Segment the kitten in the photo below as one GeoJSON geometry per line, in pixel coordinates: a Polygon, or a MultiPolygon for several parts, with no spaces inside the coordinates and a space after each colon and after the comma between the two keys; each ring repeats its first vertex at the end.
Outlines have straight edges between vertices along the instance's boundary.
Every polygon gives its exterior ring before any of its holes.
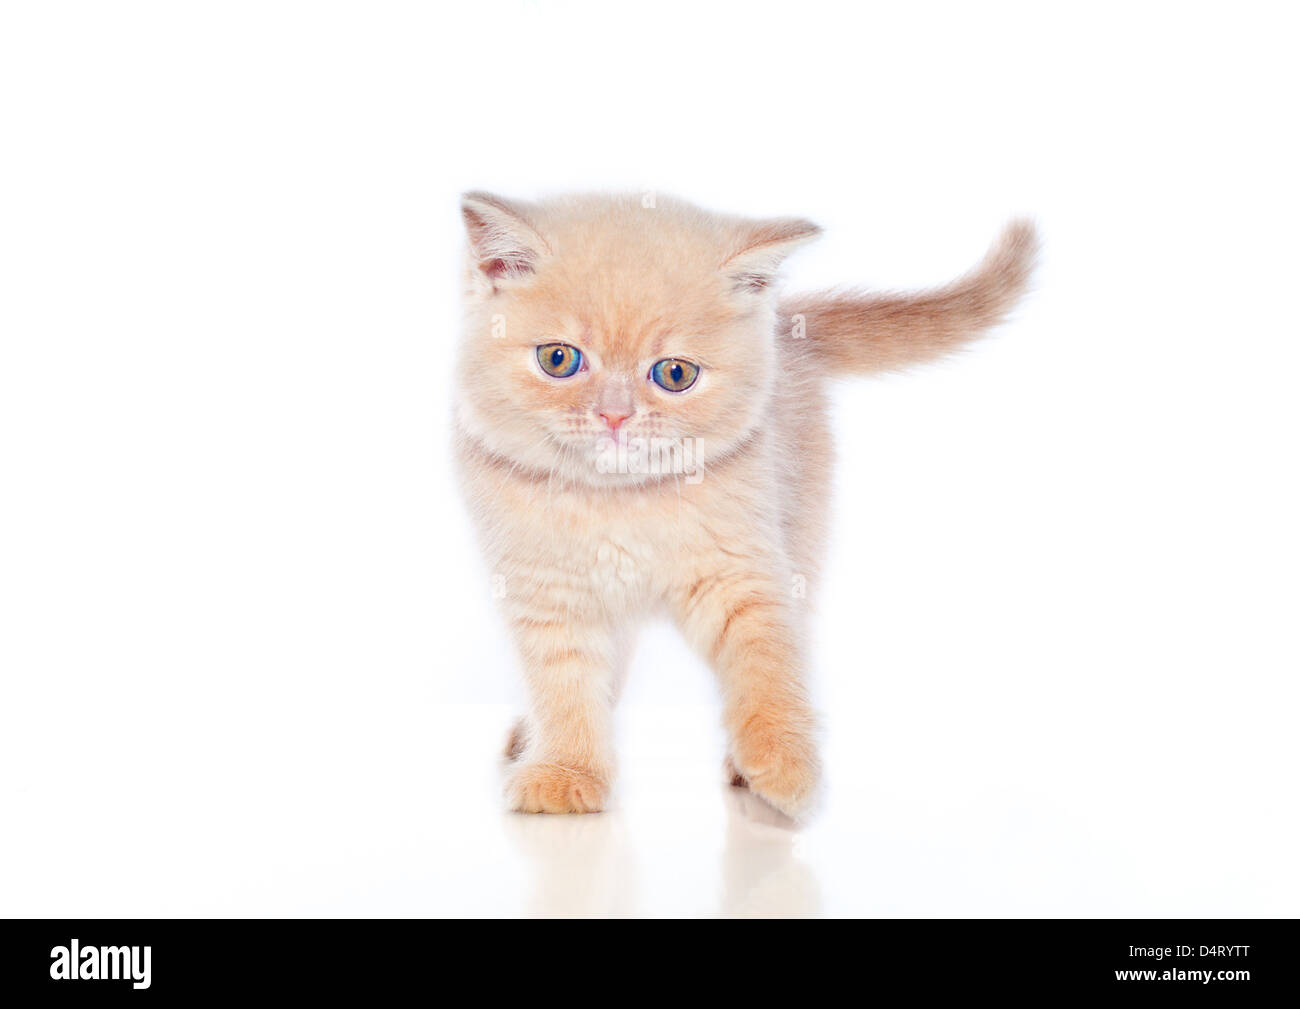
{"type": "Polygon", "coordinates": [[[470,248],[466,274],[466,330],[458,372],[457,445],[464,486],[523,666],[530,707],[508,741],[507,798],[512,809],[535,812],[592,812],[605,807],[615,767],[610,719],[637,626],[646,615],[665,610],[720,678],[729,744],[727,774],[791,817],[808,810],[818,778],[815,721],[805,686],[805,590],[815,581],[825,541],[831,450],[824,387],[832,376],[898,368],[942,356],[998,322],[1024,291],[1036,241],[1029,223],[1012,223],[978,269],[946,287],[916,295],[817,294],[779,300],[773,286],[781,260],[820,231],[800,219],[749,220],[714,214],[674,200],[586,195],[527,204],[471,192],[461,203],[470,248]]]}

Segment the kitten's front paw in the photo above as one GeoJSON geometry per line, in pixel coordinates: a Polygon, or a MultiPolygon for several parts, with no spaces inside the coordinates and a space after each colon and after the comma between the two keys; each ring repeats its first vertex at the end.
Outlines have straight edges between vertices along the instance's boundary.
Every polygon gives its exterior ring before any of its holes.
{"type": "Polygon", "coordinates": [[[813,740],[808,732],[787,727],[776,721],[758,717],[752,719],[737,733],[731,758],[725,770],[731,774],[731,785],[738,787],[747,786],[781,812],[793,819],[808,811],[815,797],[820,773],[820,767],[813,740]]]}
{"type": "Polygon", "coordinates": [[[512,810],[533,813],[584,813],[599,812],[604,808],[608,791],[608,781],[600,773],[551,763],[535,762],[521,765],[510,773],[506,788],[507,799],[512,810]]]}

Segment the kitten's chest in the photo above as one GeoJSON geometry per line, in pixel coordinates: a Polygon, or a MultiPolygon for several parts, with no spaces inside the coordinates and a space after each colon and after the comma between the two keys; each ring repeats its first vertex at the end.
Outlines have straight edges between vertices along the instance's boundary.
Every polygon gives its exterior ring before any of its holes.
{"type": "Polygon", "coordinates": [[[564,516],[565,530],[556,530],[548,545],[552,563],[571,565],[592,590],[604,596],[633,598],[652,593],[657,585],[662,583],[672,562],[667,543],[669,530],[656,521],[653,509],[646,508],[640,500],[624,501],[620,507],[591,508],[589,502],[580,499],[551,513],[552,523],[564,516]]]}
{"type": "Polygon", "coordinates": [[[660,595],[669,582],[684,539],[690,539],[680,515],[666,515],[663,504],[649,496],[627,494],[620,497],[552,492],[544,501],[531,507],[503,507],[497,512],[494,533],[489,539],[498,553],[498,563],[506,569],[528,568],[538,580],[597,596],[604,605],[634,604],[660,595]]]}
{"type": "Polygon", "coordinates": [[[662,563],[646,537],[626,528],[611,527],[601,530],[596,530],[585,551],[591,587],[598,593],[633,598],[648,594],[657,580],[657,563],[662,563]]]}

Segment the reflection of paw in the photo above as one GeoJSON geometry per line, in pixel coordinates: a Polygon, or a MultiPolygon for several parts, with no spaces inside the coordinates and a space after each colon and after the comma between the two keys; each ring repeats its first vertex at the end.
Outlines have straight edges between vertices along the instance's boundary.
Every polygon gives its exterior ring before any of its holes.
{"type": "Polygon", "coordinates": [[[723,917],[770,918],[816,917],[820,910],[820,891],[811,869],[794,853],[798,837],[797,824],[750,790],[725,789],[724,800],[727,816],[727,833],[723,859],[723,891],[720,912],[723,917]]]}
{"type": "Polygon", "coordinates": [[[603,776],[595,772],[550,763],[536,762],[521,765],[510,772],[506,787],[507,799],[511,809],[522,812],[571,813],[598,812],[604,808],[609,785],[603,776]]]}
{"type": "Polygon", "coordinates": [[[781,725],[778,721],[761,718],[750,719],[736,735],[732,758],[737,777],[753,791],[786,815],[796,818],[808,810],[815,795],[819,774],[819,764],[810,733],[781,725]]]}
{"type": "Polygon", "coordinates": [[[626,828],[616,808],[596,816],[532,816],[515,813],[501,813],[505,834],[517,851],[527,880],[525,915],[538,918],[611,917],[633,917],[646,915],[639,902],[639,882],[635,855],[626,828]]]}
{"type": "Polygon", "coordinates": [[[745,787],[727,790],[726,797],[729,820],[732,831],[746,831],[751,837],[766,839],[773,837],[783,837],[789,841],[792,832],[799,826],[797,822],[745,787]]]}

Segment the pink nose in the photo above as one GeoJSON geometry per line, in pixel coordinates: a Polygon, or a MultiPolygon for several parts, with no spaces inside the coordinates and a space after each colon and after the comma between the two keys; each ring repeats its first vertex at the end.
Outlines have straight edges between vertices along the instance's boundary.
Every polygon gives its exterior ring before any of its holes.
{"type": "Polygon", "coordinates": [[[612,432],[617,432],[619,427],[630,415],[630,413],[606,412],[600,412],[599,415],[606,423],[612,432]]]}

